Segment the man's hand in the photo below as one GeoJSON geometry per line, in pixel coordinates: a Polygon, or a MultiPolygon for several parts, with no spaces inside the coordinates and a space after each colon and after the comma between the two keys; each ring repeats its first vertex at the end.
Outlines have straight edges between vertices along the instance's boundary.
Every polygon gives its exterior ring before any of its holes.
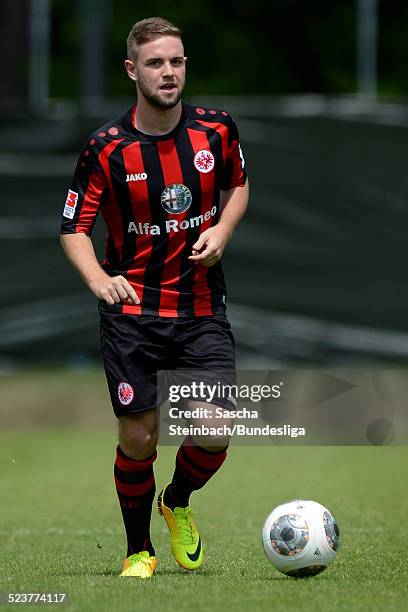
{"type": "Polygon", "coordinates": [[[103,276],[89,282],[89,287],[94,294],[99,299],[104,300],[107,304],[112,305],[116,303],[124,302],[128,304],[139,304],[140,300],[136,293],[127,280],[122,275],[111,277],[105,273],[103,276]]]}
{"type": "Polygon", "coordinates": [[[228,232],[221,223],[208,229],[203,232],[192,248],[192,255],[188,257],[189,260],[198,262],[207,267],[211,267],[221,259],[226,245],[229,239],[229,235],[228,232]]]}
{"type": "Polygon", "coordinates": [[[79,272],[88,287],[98,299],[104,300],[107,304],[111,305],[122,302],[130,305],[135,304],[139,304],[140,300],[127,279],[120,275],[114,277],[110,277],[101,266],[97,260],[92,242],[89,236],[83,233],[76,233],[72,234],[62,234],[60,237],[62,246],[66,255],[70,261],[79,272]]]}
{"type": "Polygon", "coordinates": [[[192,254],[188,259],[192,261],[196,261],[207,267],[211,267],[221,259],[226,245],[231,238],[235,228],[245,212],[248,204],[249,187],[247,179],[245,185],[234,187],[225,191],[221,191],[220,205],[221,213],[220,219],[217,225],[206,230],[202,233],[192,248],[192,254]]]}

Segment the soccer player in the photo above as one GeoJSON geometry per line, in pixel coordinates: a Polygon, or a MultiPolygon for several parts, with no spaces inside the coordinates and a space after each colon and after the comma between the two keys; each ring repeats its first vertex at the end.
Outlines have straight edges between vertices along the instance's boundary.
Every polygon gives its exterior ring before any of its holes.
{"type": "MultiPolygon", "coordinates": [[[[156,458],[158,393],[157,370],[198,369],[204,371],[235,370],[234,342],[225,307],[226,289],[220,261],[225,248],[247,207],[248,183],[237,128],[230,115],[222,110],[186,104],[181,98],[185,82],[186,59],[179,29],[163,18],[150,18],[135,23],[128,37],[125,68],[137,91],[137,102],[129,112],[99,129],[89,137],[80,156],[63,211],[61,240],[64,251],[89,288],[99,300],[102,354],[113,409],[118,420],[119,436],[114,470],[116,487],[127,537],[127,553],[120,576],[151,577],[156,570],[156,557],[150,535],[150,520],[155,491],[153,464],[156,458]],[[90,235],[99,211],[106,224],[106,252],[102,266],[97,260],[90,235]]],[[[221,466],[226,457],[228,438],[187,437],[178,450],[173,478],[158,496],[158,507],[170,531],[172,553],[179,565],[188,570],[198,569],[203,559],[203,547],[189,504],[190,493],[202,488],[221,466]]],[[[223,405],[222,401],[213,400],[213,405],[223,405]]]]}

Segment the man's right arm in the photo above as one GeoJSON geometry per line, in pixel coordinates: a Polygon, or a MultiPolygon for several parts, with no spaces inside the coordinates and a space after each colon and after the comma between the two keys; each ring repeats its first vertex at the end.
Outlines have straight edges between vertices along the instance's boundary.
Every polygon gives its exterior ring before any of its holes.
{"type": "Polygon", "coordinates": [[[68,259],[77,270],[88,287],[98,299],[103,300],[110,305],[117,303],[124,302],[128,304],[139,304],[140,301],[136,293],[127,280],[122,276],[110,277],[103,269],[97,259],[91,238],[85,233],[79,232],[77,233],[61,234],[60,238],[63,249],[68,259]]]}

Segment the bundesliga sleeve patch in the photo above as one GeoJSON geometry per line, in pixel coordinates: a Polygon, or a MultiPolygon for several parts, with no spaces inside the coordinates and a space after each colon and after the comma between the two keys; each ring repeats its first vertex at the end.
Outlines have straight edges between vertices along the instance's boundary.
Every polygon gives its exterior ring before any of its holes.
{"type": "Polygon", "coordinates": [[[72,220],[74,217],[75,211],[78,201],[78,193],[69,189],[68,192],[63,213],[63,216],[68,218],[72,220]]]}

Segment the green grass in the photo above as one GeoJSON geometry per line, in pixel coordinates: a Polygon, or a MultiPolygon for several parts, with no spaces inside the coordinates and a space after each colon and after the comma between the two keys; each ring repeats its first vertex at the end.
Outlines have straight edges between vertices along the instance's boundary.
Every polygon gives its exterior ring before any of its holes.
{"type": "MultiPolygon", "coordinates": [[[[400,447],[233,447],[223,468],[206,489],[194,495],[193,501],[206,550],[205,565],[195,573],[183,572],[170,556],[167,528],[154,511],[152,530],[159,561],[157,576],[147,582],[116,577],[126,548],[112,475],[115,440],[114,432],[66,430],[53,431],[0,432],[0,591],[67,592],[69,599],[68,610],[169,610],[194,612],[208,610],[333,610],[405,610],[408,596],[407,567],[408,533],[406,522],[408,499],[405,476],[408,466],[408,449],[400,447]],[[339,522],[342,541],[338,559],[327,571],[314,578],[303,580],[290,579],[276,572],[265,558],[261,544],[261,529],[265,518],[276,504],[294,497],[314,498],[330,508],[339,522]]],[[[171,474],[176,448],[161,447],[156,465],[158,486],[166,482],[171,474]]]]}

